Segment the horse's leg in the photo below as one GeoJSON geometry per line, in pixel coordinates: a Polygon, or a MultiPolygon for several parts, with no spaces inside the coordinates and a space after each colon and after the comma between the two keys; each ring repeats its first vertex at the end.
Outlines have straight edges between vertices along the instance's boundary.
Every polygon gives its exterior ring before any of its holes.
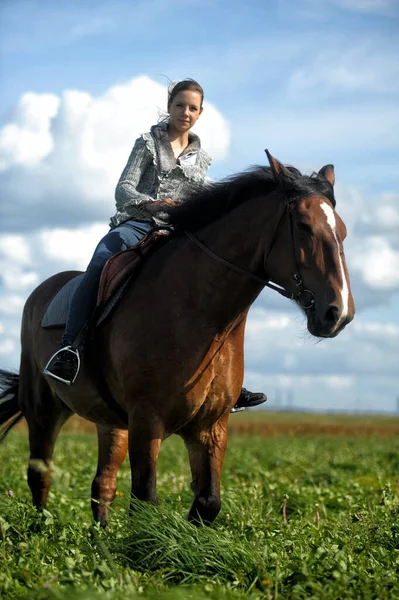
{"type": "Polygon", "coordinates": [[[221,509],[220,488],[220,479],[224,456],[227,444],[227,427],[228,413],[214,425],[211,430],[192,433],[185,432],[182,436],[188,449],[192,476],[191,486],[194,493],[194,500],[187,517],[189,521],[199,524],[201,520],[209,523],[214,521],[221,509]]]}
{"type": "Polygon", "coordinates": [[[20,404],[28,424],[29,432],[30,456],[28,470],[28,483],[31,490],[33,505],[39,510],[45,508],[49,491],[52,467],[52,459],[55,442],[62,426],[73,413],[62,401],[52,394],[42,375],[37,372],[34,379],[26,382],[26,375],[21,371],[22,375],[19,394],[20,404]]]}
{"type": "Polygon", "coordinates": [[[165,431],[163,423],[155,416],[150,414],[147,409],[142,411],[135,410],[133,415],[129,415],[129,453],[132,477],[132,496],[140,500],[147,501],[156,504],[158,501],[156,494],[156,467],[160,446],[165,436],[165,431]]]}
{"type": "Polygon", "coordinates": [[[115,497],[116,489],[116,476],[119,468],[126,457],[128,445],[128,432],[123,430],[97,425],[98,443],[98,463],[96,475],[92,483],[92,500],[91,504],[94,520],[100,523],[103,528],[106,528],[108,523],[108,508],[115,497]]]}

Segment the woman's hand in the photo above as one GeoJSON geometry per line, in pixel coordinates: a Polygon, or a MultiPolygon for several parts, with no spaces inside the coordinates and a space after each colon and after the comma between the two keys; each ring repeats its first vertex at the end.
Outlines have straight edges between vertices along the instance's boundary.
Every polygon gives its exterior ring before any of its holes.
{"type": "Polygon", "coordinates": [[[147,211],[152,215],[159,212],[168,212],[168,208],[178,206],[180,202],[171,198],[167,198],[159,201],[154,201],[147,204],[146,207],[147,211]]]}
{"type": "Polygon", "coordinates": [[[174,200],[171,198],[167,198],[160,202],[163,207],[175,207],[181,204],[182,203],[178,200],[174,200]]]}

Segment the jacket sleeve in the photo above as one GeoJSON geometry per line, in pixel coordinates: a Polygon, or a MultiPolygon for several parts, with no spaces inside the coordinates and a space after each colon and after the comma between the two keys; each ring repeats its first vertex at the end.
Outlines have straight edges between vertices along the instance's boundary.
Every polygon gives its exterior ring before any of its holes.
{"type": "Polygon", "coordinates": [[[116,187],[115,193],[116,207],[119,212],[126,212],[132,206],[139,206],[156,200],[150,196],[137,191],[137,187],[143,175],[152,162],[152,157],[146,146],[145,140],[140,136],[136,141],[127,163],[123,171],[116,187]]]}

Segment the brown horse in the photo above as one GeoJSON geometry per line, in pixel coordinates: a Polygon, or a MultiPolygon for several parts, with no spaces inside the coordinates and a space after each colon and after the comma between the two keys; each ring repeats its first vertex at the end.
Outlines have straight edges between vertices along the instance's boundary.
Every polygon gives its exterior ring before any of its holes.
{"type": "Polygon", "coordinates": [[[132,474],[132,496],[156,503],[156,465],[161,442],[172,434],[181,435],[188,449],[194,498],[188,517],[192,521],[213,522],[220,509],[220,477],[227,441],[227,427],[230,410],[236,402],[242,386],[244,333],[248,310],[266,284],[294,300],[306,314],[308,331],[316,337],[335,337],[354,316],[354,307],[342,245],[346,232],[344,224],[335,211],[333,166],[328,165],[312,176],[304,176],[296,169],[284,166],[268,154],[271,167],[258,168],[196,192],[184,203],[169,212],[177,235],[150,257],[136,280],[126,288],[125,294],[110,318],[94,331],[93,340],[87,347],[79,376],[72,388],[42,376],[42,370],[59,343],[60,330],[43,330],[41,321],[47,306],[56,293],[77,272],[65,272],[51,277],[34,290],[25,305],[22,326],[22,351],[19,377],[3,371],[0,422],[4,424],[3,435],[24,415],[29,427],[30,455],[28,478],[34,505],[39,509],[46,505],[54,444],[62,425],[75,412],[97,425],[99,454],[97,472],[92,485],[92,507],[95,520],[106,526],[109,506],[115,494],[117,472],[129,449],[132,474]]]}

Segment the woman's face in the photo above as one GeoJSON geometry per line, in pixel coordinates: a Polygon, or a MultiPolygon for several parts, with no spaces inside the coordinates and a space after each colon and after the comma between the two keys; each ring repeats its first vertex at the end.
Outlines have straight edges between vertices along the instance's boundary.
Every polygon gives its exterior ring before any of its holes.
{"type": "Polygon", "coordinates": [[[191,129],[198,119],[202,112],[201,103],[202,98],[199,91],[186,90],[177,93],[172,102],[168,108],[170,117],[169,124],[176,132],[183,133],[191,129]]]}

